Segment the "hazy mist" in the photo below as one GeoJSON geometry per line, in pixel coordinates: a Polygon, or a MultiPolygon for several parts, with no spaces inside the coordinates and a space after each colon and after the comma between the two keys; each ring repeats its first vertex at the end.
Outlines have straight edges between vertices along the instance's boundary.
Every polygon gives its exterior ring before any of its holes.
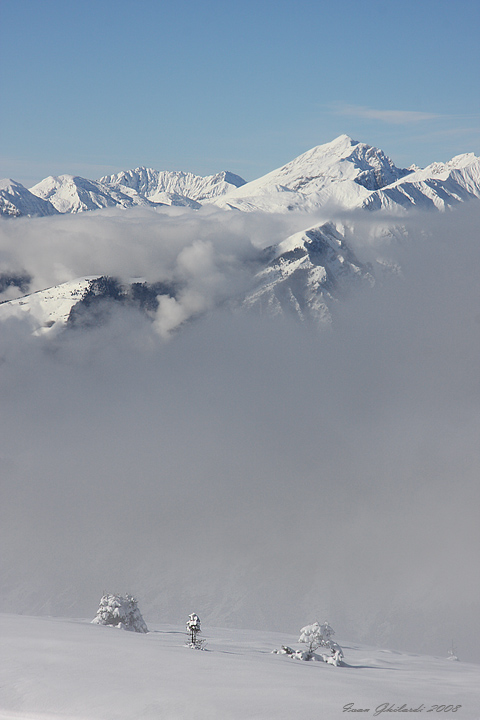
{"type": "Polygon", "coordinates": [[[350,640],[445,655],[453,639],[461,659],[479,660],[479,542],[480,380],[479,207],[473,204],[445,215],[423,215],[404,223],[410,234],[405,242],[368,241],[362,228],[355,251],[365,261],[381,253],[398,262],[403,270],[337,306],[334,329],[320,333],[297,322],[211,309],[249,283],[248,264],[256,248],[275,242],[301,227],[306,217],[270,218],[233,213],[120,211],[0,223],[0,269],[28,271],[35,289],[94,273],[162,279],[183,278],[182,319],[209,310],[164,341],[172,326],[166,312],[153,323],[133,311],[120,307],[107,326],[88,331],[69,331],[53,340],[32,336],[29,322],[11,318],[0,326],[1,508],[1,611],[93,617],[103,591],[134,593],[146,621],[183,623],[190,612],[198,612],[207,636],[209,624],[296,631],[308,622],[329,620],[340,643],[350,640]]]}

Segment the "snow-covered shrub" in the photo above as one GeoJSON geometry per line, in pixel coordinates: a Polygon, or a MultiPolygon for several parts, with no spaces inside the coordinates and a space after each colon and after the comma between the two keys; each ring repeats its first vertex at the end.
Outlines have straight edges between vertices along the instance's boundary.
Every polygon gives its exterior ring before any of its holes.
{"type": "Polygon", "coordinates": [[[189,619],[186,624],[188,639],[187,646],[197,649],[202,649],[206,640],[201,640],[197,637],[201,632],[201,626],[199,617],[195,613],[189,614],[189,619]]]}
{"type": "Polygon", "coordinates": [[[326,621],[322,626],[317,622],[314,623],[301,628],[299,642],[307,644],[309,653],[313,653],[318,647],[323,646],[329,647],[330,638],[334,635],[334,630],[326,621]]]}
{"type": "Polygon", "coordinates": [[[306,651],[296,651],[287,646],[282,646],[280,651],[276,650],[272,652],[279,654],[285,654],[295,659],[306,660],[313,660],[322,661],[337,666],[342,664],[343,654],[342,648],[331,639],[334,634],[333,628],[326,622],[321,626],[318,622],[302,627],[299,642],[309,645],[306,651]],[[330,653],[329,655],[324,654],[320,655],[315,654],[315,650],[319,647],[324,647],[329,649],[330,653]]]}
{"type": "Polygon", "coordinates": [[[452,644],[451,647],[448,651],[448,659],[454,661],[458,661],[459,659],[456,653],[457,652],[452,640],[452,644]]]}
{"type": "Polygon", "coordinates": [[[309,660],[314,658],[313,654],[310,654],[306,651],[294,650],[288,646],[282,646],[280,650],[274,650],[273,653],[276,654],[288,655],[290,657],[301,660],[309,660]]]}
{"type": "Polygon", "coordinates": [[[102,625],[108,625],[127,630],[142,633],[147,633],[148,629],[139,609],[135,598],[127,594],[124,596],[113,594],[106,594],[101,598],[99,607],[97,614],[92,623],[102,625]]]}

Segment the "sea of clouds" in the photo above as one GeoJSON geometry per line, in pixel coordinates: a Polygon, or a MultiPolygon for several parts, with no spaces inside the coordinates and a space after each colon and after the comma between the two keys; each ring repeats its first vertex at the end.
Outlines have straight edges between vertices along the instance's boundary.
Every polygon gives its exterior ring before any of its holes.
{"type": "Polygon", "coordinates": [[[281,217],[213,211],[104,211],[75,216],[7,221],[0,223],[0,272],[28,272],[35,290],[86,275],[98,274],[182,282],[179,298],[161,304],[154,322],[129,308],[119,307],[104,327],[66,332],[52,339],[34,336],[28,320],[8,319],[0,327],[1,611],[93,618],[103,592],[133,593],[147,622],[183,622],[190,612],[198,612],[204,628],[215,625],[295,631],[309,622],[329,620],[338,638],[445,655],[453,639],[462,658],[479,660],[478,475],[480,456],[480,326],[478,206],[474,204],[444,215],[420,215],[404,222],[404,242],[370,235],[370,222],[357,219],[356,252],[363,261],[384,257],[400,265],[402,272],[381,278],[374,289],[355,294],[336,308],[334,327],[321,333],[296,321],[231,311],[228,302],[249,288],[258,250],[309,224],[303,216],[281,217]]]}

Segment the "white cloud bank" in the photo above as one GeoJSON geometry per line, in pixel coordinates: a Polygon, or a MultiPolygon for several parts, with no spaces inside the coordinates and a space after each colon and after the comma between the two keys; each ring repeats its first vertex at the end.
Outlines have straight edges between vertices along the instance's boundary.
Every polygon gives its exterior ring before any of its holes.
{"type": "MultiPolygon", "coordinates": [[[[120,308],[106,327],[69,333],[53,342],[31,337],[29,328],[13,320],[1,326],[0,396],[2,493],[0,512],[2,590],[0,610],[93,617],[102,592],[131,592],[139,597],[146,621],[181,622],[194,607],[206,624],[269,628],[295,632],[308,621],[328,619],[342,637],[444,655],[453,638],[463,659],[479,659],[478,521],[480,302],[478,295],[478,208],[472,205],[457,212],[414,220],[415,243],[389,249],[403,265],[403,275],[343,306],[334,332],[317,335],[298,324],[219,311],[206,315],[166,344],[139,315],[120,308]]],[[[39,284],[95,271],[157,278],[182,273],[190,293],[183,306],[164,307],[163,333],[186,305],[207,307],[233,284],[243,285],[242,267],[254,244],[266,244],[279,235],[278,220],[248,218],[232,213],[216,217],[172,214],[162,223],[154,213],[93,216],[10,223],[3,237],[1,261],[29,270],[39,284]]]]}

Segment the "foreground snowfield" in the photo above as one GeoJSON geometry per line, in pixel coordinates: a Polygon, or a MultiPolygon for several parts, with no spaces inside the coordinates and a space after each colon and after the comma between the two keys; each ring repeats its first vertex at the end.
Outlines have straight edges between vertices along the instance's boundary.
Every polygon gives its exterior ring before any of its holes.
{"type": "Polygon", "coordinates": [[[78,720],[125,720],[156,719],[183,720],[316,718],[328,720],[359,716],[344,710],[346,704],[353,703],[352,709],[364,710],[360,717],[406,717],[391,711],[405,706],[409,717],[452,717],[461,720],[480,719],[480,666],[446,659],[402,653],[350,644],[337,634],[336,638],[344,649],[347,666],[338,668],[319,662],[301,662],[271,652],[283,644],[298,646],[297,637],[277,633],[209,628],[204,629],[207,651],[194,651],[183,646],[185,636],[182,626],[152,625],[149,634],[144,635],[93,625],[85,620],[28,617],[2,614],[0,618],[0,720],[55,720],[71,718],[78,720]],[[385,711],[375,714],[380,705],[385,711]]]}

